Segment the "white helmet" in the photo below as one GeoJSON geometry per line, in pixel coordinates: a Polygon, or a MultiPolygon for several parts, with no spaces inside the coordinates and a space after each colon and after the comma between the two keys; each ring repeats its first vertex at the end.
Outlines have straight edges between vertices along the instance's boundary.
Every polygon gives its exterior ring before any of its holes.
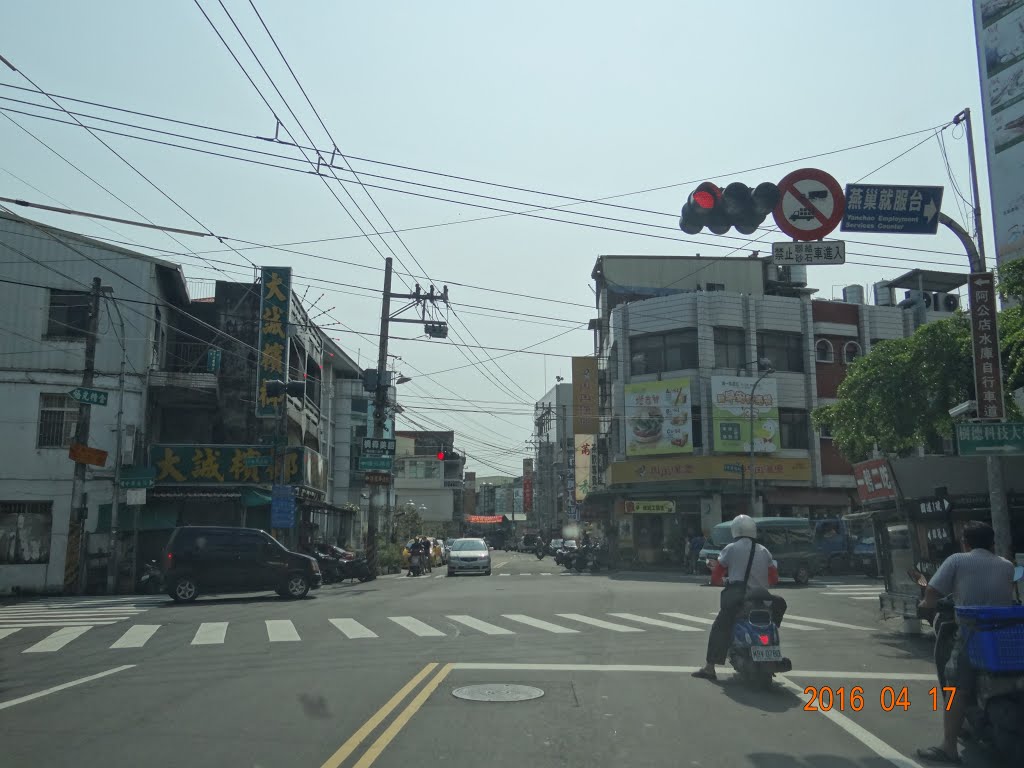
{"type": "Polygon", "coordinates": [[[755,521],[748,515],[742,514],[736,516],[731,522],[731,532],[734,539],[745,537],[755,539],[757,534],[755,521]]]}

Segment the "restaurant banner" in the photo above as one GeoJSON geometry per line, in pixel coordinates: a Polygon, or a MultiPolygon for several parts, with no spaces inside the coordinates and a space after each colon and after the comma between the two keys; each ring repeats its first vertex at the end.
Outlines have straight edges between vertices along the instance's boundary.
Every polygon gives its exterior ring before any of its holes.
{"type": "Polygon", "coordinates": [[[574,489],[574,499],[578,502],[584,501],[590,491],[590,486],[593,448],[595,435],[575,434],[574,439],[575,444],[574,473],[575,480],[574,489]]]}
{"type": "Polygon", "coordinates": [[[751,408],[753,408],[753,429],[754,451],[758,453],[772,453],[779,449],[779,418],[777,384],[776,379],[732,376],[711,376],[713,440],[712,447],[715,452],[730,453],[749,453],[751,449],[751,408]]]}
{"type": "Polygon", "coordinates": [[[637,456],[693,453],[690,378],[677,378],[660,381],[625,384],[626,456],[637,456]]]}
{"type": "Polygon", "coordinates": [[[982,110],[986,142],[988,175],[994,224],[994,238],[998,264],[1024,256],[1024,3],[1019,0],[973,0],[975,29],[980,75],[982,110]]]}
{"type": "Polygon", "coordinates": [[[291,269],[287,267],[262,267],[259,335],[259,352],[257,367],[257,379],[256,416],[263,418],[276,417],[282,396],[268,397],[266,391],[266,380],[286,380],[287,376],[285,366],[288,359],[288,342],[287,327],[289,322],[291,269]]]}
{"type": "MultiPolygon", "coordinates": [[[[748,480],[750,476],[750,457],[708,456],[694,456],[675,458],[656,458],[644,460],[630,460],[612,463],[610,469],[610,481],[612,485],[662,482],[677,480],[748,480]]],[[[812,472],[811,461],[806,458],[785,458],[755,457],[756,479],[763,480],[811,481],[812,472]]]]}
{"type": "Polygon", "coordinates": [[[572,357],[572,387],[573,409],[572,425],[574,434],[596,434],[600,432],[598,413],[598,374],[597,361],[595,357],[572,357]]]}
{"type": "Polygon", "coordinates": [[[480,524],[499,524],[504,520],[502,515],[487,516],[479,515],[469,515],[464,518],[467,523],[480,524]]]}

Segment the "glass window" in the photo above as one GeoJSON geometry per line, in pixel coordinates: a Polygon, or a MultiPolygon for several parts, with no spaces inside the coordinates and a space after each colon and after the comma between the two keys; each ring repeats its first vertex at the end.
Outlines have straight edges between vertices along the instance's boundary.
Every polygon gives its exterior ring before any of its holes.
{"type": "Polygon", "coordinates": [[[860,345],[854,341],[850,341],[845,344],[844,349],[844,362],[848,364],[852,363],[857,358],[862,354],[860,345]]]}
{"type": "Polygon", "coordinates": [[[83,292],[74,292],[50,290],[48,320],[46,336],[59,337],[84,338],[87,334],[89,324],[90,304],[90,294],[83,292]]]}
{"type": "Polygon", "coordinates": [[[691,409],[692,433],[692,439],[694,448],[699,448],[703,446],[702,431],[701,408],[695,407],[691,409]]]}
{"type": "Polygon", "coordinates": [[[729,328],[714,328],[715,356],[715,367],[735,369],[740,367],[747,362],[746,355],[746,335],[743,329],[729,328]]]}
{"type": "Polygon", "coordinates": [[[670,371],[686,369],[693,369],[698,367],[698,346],[696,329],[689,329],[664,335],[665,345],[665,364],[664,371],[670,371]]]}
{"type": "Polygon", "coordinates": [[[780,432],[780,444],[782,448],[791,449],[809,449],[809,419],[807,410],[779,408],[780,432]]]}
{"type": "Polygon", "coordinates": [[[801,334],[767,331],[757,333],[758,341],[758,358],[767,357],[778,371],[804,372],[803,340],[801,334]]]}
{"type": "Polygon", "coordinates": [[[834,362],[834,352],[833,347],[830,341],[826,339],[819,339],[816,343],[815,349],[816,351],[816,360],[819,362],[830,363],[834,362]]]}
{"type": "Polygon", "coordinates": [[[368,411],[369,403],[368,399],[353,397],[351,401],[351,412],[354,413],[366,414],[368,411]]]}
{"type": "Polygon", "coordinates": [[[630,340],[631,366],[631,374],[635,376],[650,373],[656,373],[664,370],[664,341],[662,335],[637,336],[630,340]]]}
{"type": "Polygon", "coordinates": [[[66,448],[71,445],[76,431],[79,411],[78,403],[65,394],[50,394],[40,393],[39,426],[37,444],[38,448],[66,448]]]}

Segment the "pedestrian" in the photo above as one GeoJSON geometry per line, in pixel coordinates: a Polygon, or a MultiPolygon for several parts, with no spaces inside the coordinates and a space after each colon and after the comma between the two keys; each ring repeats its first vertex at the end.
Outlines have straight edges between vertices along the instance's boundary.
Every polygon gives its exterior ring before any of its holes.
{"type": "MultiPolygon", "coordinates": [[[[778,583],[778,574],[769,550],[755,541],[757,533],[755,521],[747,515],[739,515],[732,521],[731,530],[734,541],[721,550],[712,583],[724,578],[725,586],[720,595],[720,610],[713,623],[709,637],[705,665],[694,672],[691,676],[716,681],[715,665],[725,663],[736,618],[743,605],[748,590],[768,590],[769,586],[778,583]]],[[[780,625],[787,606],[785,600],[777,596],[772,596],[772,618],[776,625],[780,625]]]]}
{"type": "Polygon", "coordinates": [[[690,549],[691,567],[693,572],[696,573],[699,562],[699,555],[705,544],[705,539],[702,533],[698,530],[693,536],[690,542],[690,549]]]}
{"type": "MultiPolygon", "coordinates": [[[[995,532],[989,525],[979,522],[968,522],[964,528],[961,541],[964,552],[952,554],[944,560],[930,580],[919,606],[924,611],[934,611],[940,598],[952,595],[956,606],[982,606],[1005,607],[1013,604],[1014,580],[1014,564],[994,553],[995,532]]],[[[951,764],[959,764],[958,740],[968,704],[974,698],[978,672],[971,666],[967,653],[970,631],[960,625],[958,618],[956,634],[945,670],[948,685],[955,691],[943,712],[943,745],[917,749],[917,756],[932,762],[951,764]]]]}

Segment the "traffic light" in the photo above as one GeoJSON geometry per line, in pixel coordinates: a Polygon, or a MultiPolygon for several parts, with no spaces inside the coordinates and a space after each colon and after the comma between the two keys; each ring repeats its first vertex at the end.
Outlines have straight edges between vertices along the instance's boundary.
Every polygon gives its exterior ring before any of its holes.
{"type": "Polygon", "coordinates": [[[290,396],[300,398],[304,396],[305,390],[305,380],[284,382],[280,380],[269,380],[265,382],[266,392],[268,397],[277,397],[286,393],[290,396]]]}
{"type": "Polygon", "coordinates": [[[439,450],[436,455],[437,459],[440,461],[445,461],[447,458],[447,452],[443,450],[439,450]]]}
{"type": "Polygon", "coordinates": [[[780,195],[778,187],[773,183],[765,182],[752,189],[737,181],[722,189],[711,182],[702,182],[688,198],[682,209],[679,223],[680,229],[688,234],[699,234],[705,227],[715,234],[724,234],[732,227],[742,234],[748,235],[754,233],[776,206],[780,195]]]}

